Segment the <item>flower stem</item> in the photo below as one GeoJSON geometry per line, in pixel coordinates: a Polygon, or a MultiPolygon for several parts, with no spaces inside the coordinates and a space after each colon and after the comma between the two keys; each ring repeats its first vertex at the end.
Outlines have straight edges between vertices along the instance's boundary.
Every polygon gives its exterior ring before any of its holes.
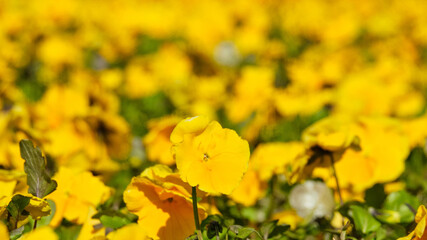
{"type": "MultiPolygon", "coordinates": [[[[334,177],[336,182],[337,190],[339,196],[340,202],[340,206],[344,205],[343,204],[343,200],[339,183],[339,180],[336,172],[334,160],[333,155],[334,154],[330,153],[331,164],[334,177]]],[[[345,221],[343,216],[342,218],[342,223],[343,229],[345,226],[345,221]]],[[[341,238],[343,234],[344,238],[345,237],[345,233],[341,233],[341,238]]],[[[343,231],[341,232],[346,232],[344,231],[343,231]]]]}
{"type": "Polygon", "coordinates": [[[341,207],[343,204],[343,199],[341,194],[341,190],[340,188],[338,176],[337,177],[335,166],[333,155],[331,152],[329,155],[331,160],[331,164],[333,173],[336,183],[338,195],[339,195],[340,203],[341,207]]]}
{"type": "Polygon", "coordinates": [[[33,229],[34,231],[37,227],[37,220],[34,220],[34,224],[33,229]]]}
{"type": "Polygon", "coordinates": [[[200,225],[199,220],[198,210],[197,203],[197,191],[196,187],[192,187],[192,196],[193,210],[195,223],[197,235],[198,236],[198,240],[203,240],[201,233],[200,225]]]}

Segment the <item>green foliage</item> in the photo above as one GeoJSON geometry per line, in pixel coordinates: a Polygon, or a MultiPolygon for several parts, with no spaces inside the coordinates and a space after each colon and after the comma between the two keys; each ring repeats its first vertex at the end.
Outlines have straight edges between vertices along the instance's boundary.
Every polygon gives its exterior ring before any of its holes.
{"type": "Polygon", "coordinates": [[[66,226],[66,224],[62,224],[62,225],[55,229],[56,234],[58,235],[59,239],[64,240],[75,240],[77,239],[82,227],[81,225],[76,225],[66,226]]]}
{"type": "Polygon", "coordinates": [[[57,185],[56,181],[51,179],[46,172],[46,162],[39,147],[34,147],[33,143],[29,140],[21,140],[19,144],[20,146],[21,157],[25,160],[24,169],[27,174],[27,183],[29,187],[28,192],[37,197],[42,198],[46,196],[52,192],[56,189],[57,185]]]}
{"type": "Polygon", "coordinates": [[[301,136],[303,131],[309,126],[319,120],[327,116],[328,114],[328,109],[323,109],[310,116],[297,116],[291,119],[283,119],[272,125],[266,126],[260,133],[260,140],[263,142],[270,142],[281,141],[285,142],[301,140],[301,136]]]}
{"type": "MultiPolygon", "coordinates": [[[[220,215],[211,215],[202,221],[201,226],[202,234],[204,239],[215,240],[220,240],[227,239],[231,240],[246,239],[259,239],[263,240],[272,239],[286,239],[286,235],[290,234],[292,235],[289,231],[291,226],[284,224],[278,224],[278,220],[275,220],[263,223],[259,228],[259,232],[254,228],[249,227],[245,227],[234,223],[234,219],[230,218],[225,218],[220,215]]],[[[189,239],[197,239],[196,235],[192,235],[189,239]]]]}
{"type": "Polygon", "coordinates": [[[263,239],[268,239],[282,235],[282,234],[290,229],[290,225],[284,224],[279,224],[278,226],[278,220],[272,220],[274,221],[267,222],[262,224],[260,228],[260,234],[262,235],[263,239]]]}
{"type": "Polygon", "coordinates": [[[25,96],[27,100],[32,101],[30,102],[35,102],[41,99],[47,88],[47,86],[43,83],[37,79],[36,73],[39,68],[40,68],[40,64],[36,63],[33,60],[28,66],[20,70],[19,73],[18,80],[17,78],[16,84],[25,96]]]}
{"type": "Polygon", "coordinates": [[[29,203],[31,199],[31,197],[27,197],[19,194],[14,196],[13,197],[12,199],[6,208],[11,216],[16,219],[18,219],[18,216],[23,212],[25,208],[29,203]]]}
{"type": "Polygon", "coordinates": [[[418,208],[420,204],[417,198],[414,196],[405,191],[400,191],[392,193],[386,198],[383,209],[387,210],[394,211],[398,214],[399,218],[399,222],[406,223],[412,222],[414,219],[415,215],[413,211],[418,208]]]}
{"type": "Polygon", "coordinates": [[[9,234],[10,240],[16,240],[20,238],[24,232],[25,229],[24,226],[20,226],[22,227],[15,229],[11,231],[10,232],[9,234]]]}
{"type": "Polygon", "coordinates": [[[146,125],[149,120],[153,118],[158,118],[168,114],[168,113],[172,111],[172,106],[169,100],[163,93],[158,93],[151,96],[145,97],[146,98],[133,99],[125,97],[120,98],[120,106],[121,114],[130,125],[132,132],[135,136],[144,136],[147,132],[147,127],[146,125]]]}
{"type": "Polygon", "coordinates": [[[384,186],[381,184],[375,184],[374,186],[369,189],[368,188],[365,192],[365,201],[368,205],[376,208],[380,208],[386,197],[387,196],[384,190],[384,186]]]}
{"type": "Polygon", "coordinates": [[[50,215],[43,217],[39,220],[38,219],[37,225],[38,227],[45,226],[49,225],[55,214],[56,210],[56,206],[55,202],[49,199],[45,200],[47,201],[51,209],[51,211],[50,215]]]}
{"type": "Polygon", "coordinates": [[[381,223],[377,220],[370,214],[368,210],[360,206],[354,205],[350,206],[352,217],[354,221],[356,229],[364,234],[370,233],[375,231],[379,229],[381,225],[381,223]]]}
{"type": "Polygon", "coordinates": [[[249,227],[245,227],[238,225],[233,225],[229,227],[229,232],[231,236],[240,239],[244,239],[248,238],[251,234],[255,233],[258,235],[259,239],[263,239],[255,229],[249,227]]]}
{"type": "Polygon", "coordinates": [[[103,226],[108,227],[106,228],[118,229],[126,225],[136,221],[137,217],[136,215],[132,214],[125,214],[118,211],[110,210],[104,210],[99,212],[92,217],[100,220],[103,226]]]}

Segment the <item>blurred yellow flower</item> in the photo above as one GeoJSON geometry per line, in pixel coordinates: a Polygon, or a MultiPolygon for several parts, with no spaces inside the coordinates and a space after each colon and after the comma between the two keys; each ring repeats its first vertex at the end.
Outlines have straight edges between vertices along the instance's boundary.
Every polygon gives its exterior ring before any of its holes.
{"type": "Polygon", "coordinates": [[[315,147],[319,147],[324,150],[332,152],[345,150],[347,148],[356,140],[355,129],[354,131],[353,121],[349,118],[345,116],[331,116],[318,121],[309,127],[303,132],[302,137],[303,142],[310,148],[315,147]]]}
{"type": "Polygon", "coordinates": [[[58,182],[58,188],[47,197],[55,202],[56,210],[55,214],[50,224],[52,226],[58,226],[64,218],[74,223],[81,224],[85,222],[89,214],[90,208],[94,208],[99,204],[107,200],[112,193],[111,189],[105,185],[99,178],[94,176],[89,172],[64,167],[60,167],[59,171],[52,177],[58,182]]]}
{"type": "MultiPolygon", "coordinates": [[[[409,142],[400,127],[399,122],[393,119],[385,118],[361,118],[355,122],[355,133],[359,139],[359,148],[347,148],[340,156],[339,160],[335,164],[336,172],[342,187],[351,187],[356,193],[361,192],[377,183],[383,183],[394,180],[402,174],[405,166],[405,160],[409,153],[409,142]]],[[[329,186],[334,186],[335,182],[330,174],[326,179],[329,186]]],[[[322,177],[321,169],[315,169],[313,175],[322,177]]]]}
{"type": "Polygon", "coordinates": [[[8,170],[0,169],[0,196],[9,196],[13,195],[13,193],[17,191],[18,185],[26,185],[26,176],[25,172],[16,170],[8,170]]]}
{"type": "Polygon", "coordinates": [[[264,181],[268,181],[274,175],[281,174],[285,174],[285,176],[289,177],[287,168],[292,168],[292,165],[297,162],[296,160],[306,155],[306,150],[304,144],[300,142],[273,142],[271,143],[263,143],[258,145],[254,151],[251,157],[251,163],[253,167],[254,171],[258,173],[261,180],[264,181]]]}
{"type": "Polygon", "coordinates": [[[197,186],[202,190],[209,193],[219,193],[230,194],[234,188],[236,188],[248,167],[249,155],[250,155],[248,142],[240,138],[235,131],[222,128],[218,122],[214,121],[210,122],[205,118],[199,116],[182,120],[174,129],[170,137],[173,144],[173,150],[177,165],[181,178],[192,186],[197,186]]]}
{"type": "Polygon", "coordinates": [[[109,240],[126,240],[133,239],[146,240],[150,239],[148,237],[139,224],[132,223],[125,226],[115,231],[109,233],[107,236],[109,240]]]}
{"type": "Polygon", "coordinates": [[[135,59],[126,66],[124,74],[125,74],[125,83],[124,88],[125,92],[129,97],[134,98],[143,97],[151,95],[158,91],[159,87],[159,83],[155,80],[155,75],[146,69],[147,67],[145,62],[140,59],[135,59]]]}
{"type": "Polygon", "coordinates": [[[402,120],[402,125],[403,129],[409,140],[411,147],[421,146],[422,147],[425,145],[427,137],[427,115],[424,115],[417,118],[409,119],[402,120]]]}
{"type": "Polygon", "coordinates": [[[236,202],[241,204],[245,206],[251,206],[255,204],[257,200],[262,197],[267,187],[265,183],[261,181],[258,173],[252,169],[250,161],[248,171],[246,172],[238,186],[234,190],[230,195],[230,198],[236,202]]]}
{"type": "Polygon", "coordinates": [[[77,240],[93,240],[99,238],[103,239],[105,236],[106,228],[102,226],[100,220],[91,217],[97,213],[97,212],[96,208],[94,206],[90,206],[88,209],[88,213],[86,217],[83,222],[83,224],[78,236],[77,240]]]}
{"type": "MultiPolygon", "coordinates": [[[[165,166],[158,165],[154,167],[146,169],[140,176],[133,178],[124,193],[124,200],[129,211],[134,214],[138,215],[138,224],[141,229],[146,232],[150,238],[166,240],[183,239],[187,237],[193,233],[195,229],[193,215],[192,203],[190,198],[190,194],[187,190],[185,184],[179,179],[177,175],[173,174],[169,168],[165,166]]],[[[198,212],[202,219],[206,216],[204,209],[199,206],[198,212]]]]}
{"type": "Polygon", "coordinates": [[[272,216],[272,219],[277,219],[279,224],[289,224],[292,230],[296,229],[296,228],[300,222],[301,224],[304,220],[302,217],[298,216],[298,215],[296,211],[292,209],[293,210],[286,210],[276,213],[272,216]]]}
{"type": "Polygon", "coordinates": [[[330,103],[331,99],[331,92],[327,90],[317,91],[313,91],[307,92],[306,87],[300,89],[290,86],[285,89],[278,89],[275,91],[274,100],[275,106],[277,110],[281,115],[286,117],[290,116],[305,115],[310,115],[322,109],[326,104],[330,103]]]}
{"type": "Polygon", "coordinates": [[[421,205],[418,209],[415,217],[415,221],[417,224],[415,228],[408,236],[397,239],[399,240],[423,240],[427,238],[427,230],[426,232],[427,226],[427,211],[425,206],[421,205]]]}
{"type": "Polygon", "coordinates": [[[175,164],[171,151],[172,143],[170,140],[170,135],[175,127],[181,119],[181,118],[174,116],[170,116],[159,119],[155,119],[151,120],[148,124],[148,128],[149,130],[148,134],[144,136],[143,141],[146,151],[148,159],[152,161],[156,161],[163,164],[170,165],[175,164]]]}
{"type": "Polygon", "coordinates": [[[52,228],[48,226],[43,226],[23,235],[20,239],[25,240],[38,240],[42,239],[47,240],[58,240],[59,238],[52,228]]]}
{"type": "Polygon", "coordinates": [[[40,60],[54,71],[58,71],[67,65],[76,65],[82,63],[82,56],[81,49],[74,43],[72,39],[67,38],[57,35],[55,36],[51,36],[47,38],[41,43],[39,48],[37,54],[40,60]]]}
{"type": "Polygon", "coordinates": [[[0,239],[9,239],[9,234],[8,230],[6,226],[3,222],[0,222],[0,239]]]}
{"type": "MultiPolygon", "coordinates": [[[[26,224],[29,220],[29,216],[36,220],[40,220],[42,217],[50,215],[51,211],[51,208],[46,200],[33,196],[29,194],[19,194],[25,197],[29,197],[30,199],[29,204],[23,209],[29,213],[29,215],[19,215],[18,219],[13,218],[9,220],[12,221],[12,225],[17,226],[18,228],[26,224]]],[[[7,209],[8,206],[12,200],[13,197],[17,196],[17,194],[13,195],[7,196],[0,196],[0,219],[4,219],[8,218],[7,209]]]]}
{"type": "Polygon", "coordinates": [[[236,83],[234,87],[235,95],[231,98],[231,102],[227,102],[226,108],[227,114],[231,121],[236,122],[240,122],[244,120],[248,117],[255,111],[267,107],[273,96],[274,86],[274,72],[272,68],[264,67],[247,67],[242,70],[242,76],[236,83]]]}
{"type": "Polygon", "coordinates": [[[100,73],[99,80],[102,86],[106,88],[107,89],[116,89],[119,87],[123,80],[123,74],[121,70],[119,69],[109,69],[104,71],[103,71],[100,73]]]}
{"type": "Polygon", "coordinates": [[[60,85],[52,85],[46,92],[41,100],[36,104],[34,114],[36,114],[36,126],[41,129],[47,129],[56,128],[65,121],[71,120],[77,117],[85,117],[89,112],[89,99],[86,93],[80,90],[60,85]]]}
{"type": "Polygon", "coordinates": [[[186,83],[191,73],[192,63],[182,49],[179,48],[178,45],[171,45],[165,44],[150,60],[150,67],[152,70],[153,76],[155,76],[156,80],[160,82],[162,86],[167,88],[172,86],[179,85],[186,83]]]}
{"type": "MultiPolygon", "coordinates": [[[[101,147],[105,146],[109,157],[117,159],[122,159],[126,158],[130,150],[130,130],[128,124],[122,117],[117,114],[105,112],[102,113],[90,115],[87,120],[90,126],[92,132],[96,136],[93,136],[98,143],[101,147]]],[[[95,156],[92,158],[96,158],[95,156]]]]}
{"type": "Polygon", "coordinates": [[[26,211],[29,212],[33,219],[38,220],[42,219],[41,218],[41,217],[50,215],[51,211],[51,208],[46,200],[33,196],[32,195],[29,203],[25,208],[26,211]]]}

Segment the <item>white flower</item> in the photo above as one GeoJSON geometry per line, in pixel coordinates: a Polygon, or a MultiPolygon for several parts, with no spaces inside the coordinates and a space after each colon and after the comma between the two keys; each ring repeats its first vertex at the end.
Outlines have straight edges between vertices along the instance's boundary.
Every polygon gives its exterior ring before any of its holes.
{"type": "Polygon", "coordinates": [[[217,63],[224,66],[231,67],[236,66],[239,62],[240,56],[238,51],[236,47],[233,42],[229,41],[223,41],[217,45],[214,51],[214,58],[217,63]]]}
{"type": "Polygon", "coordinates": [[[307,181],[292,189],[290,193],[290,204],[296,211],[299,216],[304,218],[308,220],[312,220],[316,218],[325,217],[332,217],[335,205],[333,195],[331,191],[323,182],[313,181],[307,181]]]}

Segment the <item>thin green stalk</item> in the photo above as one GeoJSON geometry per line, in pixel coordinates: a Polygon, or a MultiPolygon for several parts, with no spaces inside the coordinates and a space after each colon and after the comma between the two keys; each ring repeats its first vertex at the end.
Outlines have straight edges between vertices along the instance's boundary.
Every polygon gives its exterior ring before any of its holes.
{"type": "Polygon", "coordinates": [[[341,207],[343,204],[343,200],[340,187],[339,182],[338,175],[337,177],[335,166],[333,155],[331,152],[329,155],[331,160],[331,164],[333,173],[336,183],[338,195],[339,195],[340,203],[341,207]]]}
{"type": "Polygon", "coordinates": [[[275,175],[273,175],[269,183],[269,189],[270,193],[269,200],[269,204],[266,213],[266,219],[269,219],[273,213],[275,208],[275,202],[274,189],[276,184],[277,178],[277,176],[275,175]]]}
{"type": "Polygon", "coordinates": [[[200,225],[199,220],[198,210],[197,203],[197,191],[196,187],[192,187],[192,194],[193,212],[195,221],[196,231],[198,239],[199,240],[203,240],[201,233],[200,225]]]}
{"type": "MultiPolygon", "coordinates": [[[[339,180],[336,172],[334,158],[332,153],[330,153],[331,164],[334,177],[336,182],[337,190],[339,196],[340,202],[340,206],[344,205],[343,204],[343,200],[339,183],[339,180]]],[[[344,229],[345,225],[344,227],[345,222],[344,217],[342,217],[342,225],[344,229]]]]}

